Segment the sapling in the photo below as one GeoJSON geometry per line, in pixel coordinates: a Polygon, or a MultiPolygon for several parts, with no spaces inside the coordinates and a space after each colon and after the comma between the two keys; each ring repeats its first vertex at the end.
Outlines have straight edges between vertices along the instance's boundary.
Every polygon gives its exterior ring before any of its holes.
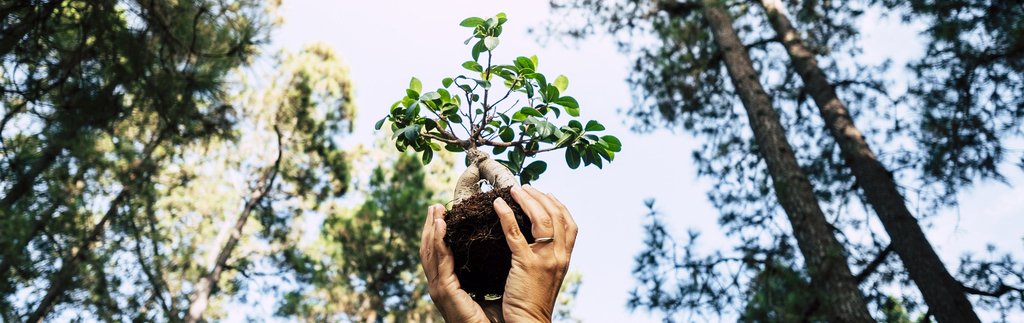
{"type": "Polygon", "coordinates": [[[527,160],[543,153],[564,149],[565,161],[571,169],[591,165],[601,168],[605,161],[611,162],[622,146],[615,136],[595,134],[606,129],[600,122],[591,120],[584,123],[579,120],[580,106],[575,98],[564,95],[569,83],[564,74],[554,78],[552,84],[538,69],[538,57],[519,56],[508,65],[492,64],[493,53],[498,46],[503,24],[508,20],[503,12],[492,18],[469,17],[459,24],[472,30],[472,35],[465,42],[466,46],[472,42],[471,59],[461,65],[469,72],[442,79],[440,88],[425,91],[420,80],[412,78],[404,96],[392,105],[388,115],[376,123],[376,129],[381,129],[386,123],[390,124],[396,148],[401,151],[412,149],[420,153],[424,164],[430,163],[435,151],[465,152],[467,168],[455,184],[453,207],[445,215],[448,230],[444,240],[453,251],[456,273],[463,288],[474,296],[487,298],[502,294],[510,265],[510,253],[492,204],[495,198],[502,197],[512,207],[527,242],[533,243],[530,220],[510,195],[510,187],[535,181],[547,168],[546,162],[538,160],[525,164],[527,160]],[[486,182],[492,189],[484,191],[480,182],[486,182]],[[553,123],[568,118],[563,126],[553,123]]]}

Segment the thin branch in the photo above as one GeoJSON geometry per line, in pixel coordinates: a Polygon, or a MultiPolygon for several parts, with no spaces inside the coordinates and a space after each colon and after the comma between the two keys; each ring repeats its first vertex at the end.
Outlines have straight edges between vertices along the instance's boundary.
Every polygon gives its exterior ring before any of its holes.
{"type": "Polygon", "coordinates": [[[964,292],[969,294],[992,297],[1000,297],[1005,294],[1011,292],[1015,292],[1020,293],[1023,298],[1024,296],[1024,288],[1010,286],[1005,284],[1000,283],[1000,284],[995,290],[991,291],[984,291],[971,287],[961,284],[964,292]]]}
{"type": "Polygon", "coordinates": [[[859,283],[861,283],[868,277],[875,272],[880,265],[885,262],[889,255],[894,251],[893,244],[891,243],[885,248],[859,273],[855,276],[855,280],[859,283]]]}

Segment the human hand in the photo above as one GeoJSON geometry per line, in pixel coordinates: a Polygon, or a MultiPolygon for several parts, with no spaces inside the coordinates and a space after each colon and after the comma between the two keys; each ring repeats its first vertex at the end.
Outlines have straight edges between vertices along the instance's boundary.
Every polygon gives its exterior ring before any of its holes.
{"type": "Polygon", "coordinates": [[[440,205],[433,205],[428,208],[428,212],[421,238],[420,253],[421,260],[428,283],[428,292],[435,305],[446,322],[489,322],[488,316],[480,305],[472,299],[468,293],[463,290],[454,272],[454,261],[451,251],[443,241],[446,230],[446,224],[443,218],[444,212],[444,207],[440,205]]]}
{"type": "Polygon", "coordinates": [[[502,310],[504,318],[507,322],[551,322],[556,298],[568,268],[578,229],[566,207],[550,194],[542,193],[528,185],[512,188],[513,197],[528,215],[532,223],[532,234],[536,238],[552,237],[551,241],[528,244],[519,228],[512,210],[505,201],[499,198],[493,203],[512,253],[512,264],[506,284],[502,302],[502,310]]]}

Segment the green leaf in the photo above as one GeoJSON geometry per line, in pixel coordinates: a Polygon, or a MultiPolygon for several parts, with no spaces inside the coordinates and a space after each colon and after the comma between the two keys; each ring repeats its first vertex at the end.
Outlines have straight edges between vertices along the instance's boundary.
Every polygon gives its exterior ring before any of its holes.
{"type": "Polygon", "coordinates": [[[460,146],[455,144],[449,143],[445,145],[445,149],[451,152],[461,152],[465,150],[460,146]]]}
{"type": "Polygon", "coordinates": [[[524,107],[519,111],[523,114],[527,116],[543,117],[543,114],[542,114],[537,110],[531,107],[524,107]]]}
{"type": "Polygon", "coordinates": [[[559,75],[554,81],[554,86],[558,89],[560,93],[564,93],[566,91],[568,84],[568,79],[567,77],[563,75],[559,75]]]}
{"type": "Polygon", "coordinates": [[[569,96],[564,96],[555,100],[554,103],[561,105],[567,108],[579,109],[579,105],[577,101],[573,97],[569,96]]]}
{"type": "Polygon", "coordinates": [[[516,111],[511,118],[513,122],[520,122],[524,121],[527,117],[528,116],[524,114],[520,111],[516,111]]]}
{"type": "Polygon", "coordinates": [[[414,77],[412,77],[409,84],[409,89],[414,91],[418,93],[422,91],[422,84],[420,80],[414,77]]]}
{"type": "Polygon", "coordinates": [[[462,64],[462,67],[466,68],[468,70],[476,72],[482,72],[483,68],[480,64],[475,61],[467,61],[462,64]]]}
{"type": "Polygon", "coordinates": [[[547,84],[546,79],[543,74],[539,73],[535,73],[531,76],[537,81],[540,94],[542,96],[546,95],[547,91],[547,84]]]}
{"type": "Polygon", "coordinates": [[[411,89],[407,89],[407,97],[413,100],[417,100],[419,99],[419,95],[418,91],[411,89]]]}
{"type": "Polygon", "coordinates": [[[422,127],[419,125],[412,125],[405,127],[402,133],[407,140],[410,141],[414,141],[418,138],[420,129],[422,127]]]}
{"type": "Polygon", "coordinates": [[[539,61],[537,56],[536,55],[532,55],[530,58],[530,59],[534,68],[535,71],[539,66],[539,61]]]}
{"type": "Polygon", "coordinates": [[[570,120],[568,124],[569,127],[577,131],[577,132],[581,132],[583,131],[583,127],[581,123],[579,121],[575,120],[570,120]]]}
{"type": "Polygon", "coordinates": [[[485,46],[489,51],[493,51],[499,44],[499,40],[497,37],[489,36],[483,39],[485,46]]]}
{"type": "Polygon", "coordinates": [[[474,79],[475,82],[485,89],[489,89],[491,87],[491,83],[489,81],[483,80],[474,79]]]}
{"type": "Polygon", "coordinates": [[[547,166],[546,162],[537,160],[531,163],[525,167],[524,168],[524,172],[529,171],[529,172],[539,176],[542,173],[547,170],[547,166]]]}
{"type": "Polygon", "coordinates": [[[424,93],[419,97],[423,100],[436,100],[441,98],[441,96],[439,93],[431,91],[431,92],[424,93]]]}
{"type": "Polygon", "coordinates": [[[531,70],[536,70],[536,68],[533,62],[528,58],[522,56],[515,58],[515,65],[518,67],[523,68],[527,68],[531,70]]]}
{"type": "Polygon", "coordinates": [[[508,127],[502,127],[499,133],[499,137],[502,141],[507,142],[511,142],[514,138],[514,133],[512,129],[508,127]]]}
{"type": "Polygon", "coordinates": [[[432,159],[433,155],[433,150],[431,149],[427,149],[423,151],[422,160],[423,165],[429,164],[432,159]]]}
{"type": "Polygon", "coordinates": [[[544,101],[547,102],[551,102],[556,100],[559,99],[559,91],[556,87],[552,86],[550,86],[545,89],[544,97],[544,101]]]}
{"type": "Polygon", "coordinates": [[[386,117],[376,122],[375,126],[375,130],[380,130],[382,127],[384,123],[387,119],[386,117]]]}
{"type": "Polygon", "coordinates": [[[507,21],[507,15],[503,12],[496,14],[497,21],[498,19],[498,24],[502,24],[507,21]]]}
{"type": "Polygon", "coordinates": [[[447,77],[442,80],[442,84],[444,88],[448,88],[453,82],[453,79],[449,77],[447,77]]]}
{"type": "Polygon", "coordinates": [[[595,120],[592,120],[588,121],[585,127],[586,132],[587,131],[600,131],[605,130],[605,127],[595,120]]]}
{"type": "Polygon", "coordinates": [[[487,50],[483,40],[477,42],[474,46],[471,51],[472,57],[474,61],[478,61],[479,59],[480,53],[481,53],[487,50]]]}
{"type": "Polygon", "coordinates": [[[452,113],[451,115],[447,116],[448,121],[454,124],[461,123],[463,121],[461,117],[458,113],[452,113]]]}
{"type": "Polygon", "coordinates": [[[414,103],[409,109],[408,107],[405,113],[405,117],[408,119],[412,119],[413,117],[418,115],[420,111],[419,105],[418,103],[414,103]]]}
{"type": "Polygon", "coordinates": [[[566,111],[570,116],[577,117],[579,116],[579,105],[577,101],[573,97],[569,96],[563,96],[554,101],[554,103],[558,104],[566,108],[566,111]]]}
{"type": "Polygon", "coordinates": [[[484,23],[485,21],[484,19],[477,17],[469,17],[460,22],[460,26],[467,27],[476,27],[484,23]]]}
{"type": "Polygon", "coordinates": [[[614,136],[608,135],[604,136],[600,138],[606,143],[606,145],[609,149],[610,150],[614,152],[620,152],[621,150],[622,145],[618,138],[614,136]]]}
{"type": "Polygon", "coordinates": [[[566,149],[565,158],[568,166],[572,169],[577,169],[580,165],[581,157],[578,151],[574,147],[570,147],[566,149]]]}

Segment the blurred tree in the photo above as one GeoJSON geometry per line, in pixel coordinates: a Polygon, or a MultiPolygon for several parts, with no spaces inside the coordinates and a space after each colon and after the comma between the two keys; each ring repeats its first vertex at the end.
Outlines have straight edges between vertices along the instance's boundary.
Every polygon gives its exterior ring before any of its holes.
{"type": "Polygon", "coordinates": [[[324,45],[310,45],[293,54],[283,53],[274,64],[278,69],[270,78],[263,92],[254,92],[246,110],[243,142],[248,141],[255,145],[241,150],[221,152],[227,156],[246,156],[242,164],[269,166],[250,166],[254,175],[242,175],[258,179],[248,194],[244,194],[242,207],[233,221],[227,222],[220,232],[227,232],[226,238],[215,241],[213,262],[202,264],[204,270],[192,288],[185,322],[195,322],[201,319],[213,293],[218,289],[223,271],[233,268],[244,273],[248,263],[257,263],[264,258],[271,263],[290,264],[296,260],[291,258],[301,235],[301,230],[294,228],[301,221],[302,213],[321,211],[321,206],[339,198],[347,191],[351,175],[348,157],[336,141],[351,131],[351,121],[354,114],[353,89],[347,68],[330,48],[324,45]],[[261,239],[272,246],[258,255],[235,256],[235,250],[245,234],[246,221],[255,214],[261,225],[259,233],[261,239]],[[283,256],[275,256],[274,250],[283,250],[283,256]]]}
{"type": "MultiPolygon", "coordinates": [[[[618,31],[631,32],[634,21],[653,29],[661,42],[641,54],[643,58],[638,62],[637,73],[653,79],[640,80],[639,90],[645,98],[654,101],[660,112],[674,121],[677,105],[682,105],[687,129],[701,123],[699,131],[715,136],[721,131],[742,134],[740,114],[732,110],[730,95],[736,95],[742,103],[752,135],[749,140],[756,145],[752,152],[760,159],[754,162],[758,170],[765,169],[770,176],[770,185],[761,184],[763,189],[772,191],[788,217],[792,233],[803,255],[807,271],[814,285],[824,291],[819,302],[823,310],[833,320],[868,322],[872,320],[862,294],[847,263],[845,248],[834,235],[832,226],[825,217],[809,178],[801,167],[773,101],[762,84],[746,47],[737,34],[729,9],[719,1],[668,3],[653,1],[614,3],[582,1],[573,3],[597,15],[595,24],[606,25],[613,33],[618,31]],[[727,72],[733,88],[726,88],[722,72],[727,72]],[[639,67],[646,63],[656,64],[652,67],[639,67]],[[699,117],[705,117],[713,121],[706,123],[699,117]],[[680,74],[667,74],[669,69],[680,74]],[[677,81],[665,82],[668,77],[677,81]]],[[[716,160],[705,163],[731,167],[737,164],[724,160],[716,160]]],[[[645,304],[638,300],[631,305],[659,305],[655,301],[645,304]]],[[[737,144],[743,135],[733,135],[737,144]]]]}
{"type": "Polygon", "coordinates": [[[800,34],[783,11],[784,7],[780,0],[761,0],[760,4],[797,72],[803,80],[806,91],[818,106],[821,115],[857,180],[857,185],[862,188],[867,203],[871,205],[888,233],[894,250],[899,256],[932,312],[942,322],[980,322],[965,294],[960,284],[948,271],[912,214],[890,171],[878,159],[862,133],[856,126],[845,104],[838,96],[833,86],[819,65],[814,53],[806,46],[800,34]]]}
{"type": "MultiPolygon", "coordinates": [[[[1020,5],[1011,2],[913,1],[838,2],[795,1],[724,2],[743,41],[735,45],[747,49],[757,71],[750,79],[763,81],[778,104],[776,108],[795,148],[796,157],[814,187],[818,200],[836,216],[831,223],[849,248],[851,262],[864,268],[856,277],[858,283],[873,286],[866,289],[880,317],[889,297],[877,291],[879,285],[916,283],[933,314],[951,321],[978,321],[964,293],[992,296],[990,291],[1003,291],[998,302],[979,299],[979,304],[993,303],[1005,308],[1017,286],[1004,279],[1014,277],[1012,264],[1001,261],[973,267],[985,269],[976,282],[969,273],[959,275],[991,290],[964,289],[939,260],[907,206],[904,196],[917,193],[916,206],[924,215],[940,207],[955,205],[955,193],[973,181],[993,173],[1006,150],[991,134],[1020,135],[1020,102],[1008,93],[1020,92],[1019,65],[1020,5]],[[869,73],[843,71],[836,57],[857,57],[857,20],[874,2],[899,10],[907,21],[916,20],[931,25],[928,64],[913,64],[920,80],[911,85],[909,100],[890,100],[885,83],[869,73]],[[880,238],[861,220],[847,218],[845,204],[852,199],[872,207],[893,239],[880,238]],[[976,69],[982,75],[953,89],[951,81],[971,59],[986,62],[976,69]],[[844,229],[867,230],[871,244],[857,244],[843,234],[844,229]],[[856,109],[865,121],[858,132],[846,107],[856,109]],[[921,120],[917,130],[901,125],[908,120],[921,120]],[[795,27],[782,12],[784,6],[794,13],[795,27]],[[958,122],[974,124],[957,134],[958,122]],[[900,254],[903,265],[889,259],[892,253],[900,254]],[[804,116],[821,113],[824,121],[804,116]],[[959,168],[947,164],[962,158],[959,168]],[[808,106],[808,97],[822,109],[808,106]],[[942,114],[955,117],[936,122],[942,114]],[[972,101],[972,95],[989,97],[972,101]]],[[[749,290],[749,284],[702,285],[701,280],[713,282],[719,274],[756,281],[765,273],[763,262],[738,264],[727,259],[766,259],[790,233],[776,228],[772,216],[775,202],[759,149],[749,133],[736,130],[735,94],[742,99],[744,89],[722,81],[729,64],[701,16],[709,11],[702,1],[553,1],[553,7],[569,12],[585,12],[582,25],[566,27],[563,19],[551,27],[572,37],[585,37],[603,28],[620,37],[620,48],[638,56],[630,81],[637,93],[629,114],[636,117],[638,131],[661,125],[681,126],[707,140],[694,155],[700,173],[717,179],[709,197],[722,212],[721,222],[730,234],[741,236],[736,258],[717,253],[706,258],[687,253],[684,259],[660,258],[675,254],[650,245],[637,264],[674,264],[695,275],[683,286],[704,286],[690,291],[696,295],[713,295],[732,302],[737,294],[723,292],[723,286],[749,290]],[[654,38],[637,40],[636,34],[651,34],[654,38]]],[[[637,272],[641,283],[630,305],[671,312],[682,308],[662,295],[644,299],[640,291],[655,293],[661,289],[649,286],[673,272],[637,272]]],[[[863,71],[885,70],[887,63],[874,70],[851,60],[844,63],[863,71]]],[[[699,305],[720,310],[717,300],[699,305]]],[[[904,299],[911,309],[917,302],[913,297],[904,299]]]]}
{"type": "Polygon", "coordinates": [[[1024,40],[1024,1],[912,0],[908,1],[873,0],[885,9],[909,22],[921,22],[927,27],[925,31],[926,51],[920,59],[911,61],[909,66],[916,78],[910,88],[908,103],[920,117],[917,124],[917,142],[924,155],[922,170],[925,181],[940,184],[948,198],[980,179],[1004,180],[1000,168],[1014,152],[1022,156],[1021,151],[1008,148],[1006,144],[1024,135],[1024,95],[1024,40]]]}
{"type": "Polygon", "coordinates": [[[190,3],[138,1],[3,1],[0,5],[2,31],[0,35],[0,61],[3,117],[0,121],[0,192],[0,214],[4,219],[0,228],[0,312],[7,321],[42,321],[64,302],[90,307],[95,315],[110,320],[131,317],[136,299],[113,300],[123,295],[116,269],[121,253],[120,242],[131,235],[130,226],[143,211],[136,206],[152,198],[156,187],[152,180],[177,154],[176,146],[230,135],[234,109],[224,103],[222,82],[229,71],[249,61],[271,24],[266,11],[274,3],[201,1],[190,3]]]}
{"type": "MultiPolygon", "coordinates": [[[[404,153],[394,157],[369,163],[378,165],[372,170],[365,192],[365,201],[351,210],[333,210],[327,215],[317,241],[304,250],[302,256],[307,259],[293,268],[303,286],[286,294],[277,314],[306,321],[351,321],[372,322],[395,321],[441,321],[427,297],[425,280],[418,259],[419,242],[425,210],[431,203],[443,201],[448,185],[431,185],[426,179],[426,170],[416,154],[404,153]]],[[[432,174],[446,174],[452,166],[451,154],[441,154],[442,163],[434,163],[432,174]]]]}

